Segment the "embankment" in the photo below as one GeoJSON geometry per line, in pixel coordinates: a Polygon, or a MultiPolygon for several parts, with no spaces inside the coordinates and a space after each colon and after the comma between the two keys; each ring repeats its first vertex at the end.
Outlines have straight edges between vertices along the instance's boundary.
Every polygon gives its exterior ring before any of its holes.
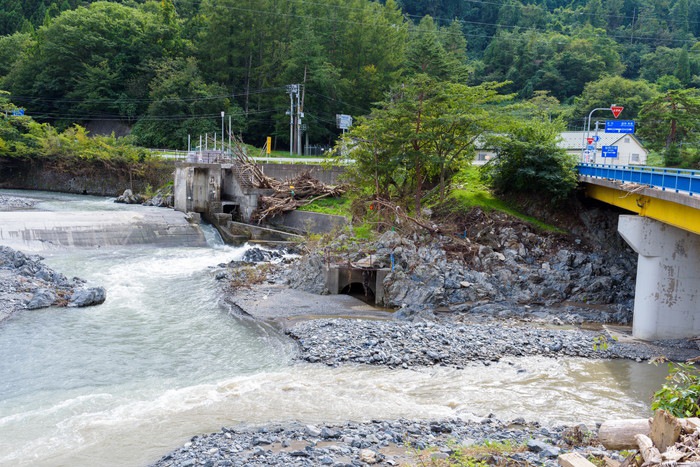
{"type": "Polygon", "coordinates": [[[130,165],[123,163],[109,163],[102,161],[82,161],[70,160],[64,164],[56,161],[26,160],[8,160],[0,159],[0,189],[22,189],[105,196],[119,196],[127,187],[136,192],[144,192],[148,186],[156,188],[172,181],[174,168],[171,161],[152,161],[130,165]]]}

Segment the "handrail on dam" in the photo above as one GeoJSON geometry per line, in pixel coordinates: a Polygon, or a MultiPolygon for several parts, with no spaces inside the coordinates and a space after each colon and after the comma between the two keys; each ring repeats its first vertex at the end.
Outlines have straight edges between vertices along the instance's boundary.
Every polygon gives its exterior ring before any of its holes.
{"type": "Polygon", "coordinates": [[[640,166],[626,166],[585,163],[580,163],[576,166],[580,175],[590,177],[636,183],[665,191],[683,192],[691,196],[700,192],[700,170],[695,170],[640,166]]]}

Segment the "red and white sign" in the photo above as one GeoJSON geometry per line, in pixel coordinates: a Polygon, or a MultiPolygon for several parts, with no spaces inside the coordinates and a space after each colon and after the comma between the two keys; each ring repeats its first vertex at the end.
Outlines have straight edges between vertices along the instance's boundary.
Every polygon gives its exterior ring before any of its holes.
{"type": "Polygon", "coordinates": [[[592,144],[594,142],[594,138],[592,137],[588,137],[587,139],[587,143],[590,144],[592,144]]]}
{"type": "Polygon", "coordinates": [[[614,105],[610,107],[610,109],[613,114],[614,118],[618,118],[624,108],[623,106],[614,106],[614,105]]]}

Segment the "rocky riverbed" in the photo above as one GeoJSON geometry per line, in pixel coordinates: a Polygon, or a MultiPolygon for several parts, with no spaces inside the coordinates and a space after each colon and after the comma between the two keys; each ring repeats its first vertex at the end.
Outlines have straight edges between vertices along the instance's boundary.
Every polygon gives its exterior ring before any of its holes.
{"type": "Polygon", "coordinates": [[[106,290],[101,287],[86,288],[83,280],[76,278],[69,279],[62,274],[53,270],[44,264],[41,257],[37,255],[28,255],[5,246],[0,246],[0,322],[21,310],[29,310],[54,306],[82,307],[100,304],[106,300],[106,290]]]}
{"type": "MultiPolygon", "coordinates": [[[[375,243],[313,252],[294,263],[267,269],[254,283],[241,287],[241,263],[220,266],[215,273],[238,313],[275,324],[298,343],[297,360],[334,367],[342,365],[376,365],[405,369],[435,366],[489,365],[505,357],[515,358],[537,355],[553,358],[631,359],[642,362],[657,359],[684,360],[700,356],[696,341],[639,342],[629,336],[634,289],[635,254],[618,241],[608,241],[605,248],[592,248],[577,238],[538,234],[523,226],[487,221],[478,213],[475,224],[466,229],[463,240],[405,237],[389,231],[375,243]],[[324,300],[307,300],[299,312],[299,292],[322,298],[326,293],[322,272],[332,261],[393,268],[384,282],[385,305],[395,312],[389,318],[380,311],[369,320],[346,303],[340,310],[329,311],[324,300]]],[[[177,450],[161,459],[156,466],[209,465],[213,466],[312,465],[352,466],[371,465],[418,465],[445,458],[461,447],[507,441],[513,449],[480,458],[490,465],[557,465],[558,454],[578,450],[586,457],[622,459],[619,453],[607,451],[595,441],[596,427],[540,427],[537,422],[501,421],[486,416],[483,420],[379,420],[363,423],[315,426],[293,423],[259,427],[226,427],[218,433],[196,437],[177,450]]],[[[590,214],[589,222],[613,228],[614,222],[603,213],[590,214]]],[[[265,261],[265,254],[248,258],[248,262],[265,261]]],[[[483,451],[467,451],[478,458],[483,451]]],[[[338,237],[336,244],[349,241],[338,237]]]]}
{"type": "Polygon", "coordinates": [[[594,447],[593,433],[585,426],[547,428],[519,419],[504,423],[490,416],[478,421],[467,421],[459,419],[424,421],[407,419],[335,425],[308,425],[293,423],[261,427],[223,428],[220,432],[193,438],[181,448],[165,456],[153,465],[158,467],[215,466],[317,466],[354,467],[371,465],[388,466],[434,465],[432,461],[444,460],[461,449],[485,463],[478,465],[541,466],[557,466],[557,456],[563,452],[579,452],[588,457],[622,459],[620,455],[594,447]]]}

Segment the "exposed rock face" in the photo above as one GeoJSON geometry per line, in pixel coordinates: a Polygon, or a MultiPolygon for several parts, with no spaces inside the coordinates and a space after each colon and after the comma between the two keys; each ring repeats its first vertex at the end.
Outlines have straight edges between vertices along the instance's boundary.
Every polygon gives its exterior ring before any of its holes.
{"type": "MultiPolygon", "coordinates": [[[[537,232],[524,223],[511,221],[503,214],[486,214],[476,211],[474,222],[465,230],[462,238],[443,236],[421,238],[401,236],[393,231],[386,232],[374,244],[345,248],[348,252],[362,249],[362,253],[348,253],[341,261],[358,261],[371,251],[373,267],[394,267],[384,281],[385,306],[402,309],[398,317],[411,318],[417,313],[443,308],[461,312],[494,312],[488,306],[511,310],[524,307],[563,307],[570,311],[579,308],[583,310],[592,305],[613,305],[611,315],[599,320],[622,322],[630,321],[633,302],[636,255],[617,238],[613,223],[609,218],[603,223],[599,218],[604,215],[598,212],[591,224],[606,229],[590,242],[595,248],[572,236],[537,232]],[[609,236],[611,240],[603,242],[609,236]]],[[[319,293],[323,288],[323,261],[321,255],[313,254],[303,259],[288,283],[293,287],[319,293]]],[[[336,242],[348,241],[341,237],[336,242]]]]}
{"type": "Polygon", "coordinates": [[[30,256],[5,246],[0,246],[0,322],[16,311],[24,309],[35,309],[53,306],[88,306],[105,302],[106,293],[103,287],[83,289],[84,281],[78,278],[68,279],[62,274],[54,271],[41,262],[42,257],[34,255],[30,256]]]}

